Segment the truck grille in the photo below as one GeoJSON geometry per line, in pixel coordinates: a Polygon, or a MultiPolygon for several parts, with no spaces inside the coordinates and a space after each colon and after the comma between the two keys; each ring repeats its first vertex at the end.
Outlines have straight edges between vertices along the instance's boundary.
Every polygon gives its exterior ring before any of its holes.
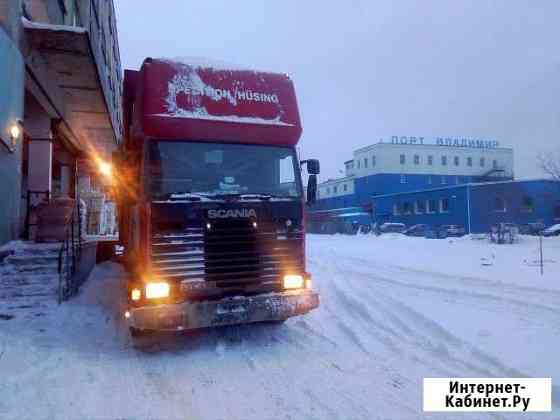
{"type": "Polygon", "coordinates": [[[279,283],[283,274],[287,272],[302,272],[304,267],[303,254],[303,235],[301,231],[279,232],[274,225],[259,225],[256,229],[250,220],[228,221],[213,221],[210,228],[191,228],[184,231],[155,234],[152,239],[152,259],[154,273],[160,278],[177,281],[189,281],[203,280],[216,282],[216,286],[227,288],[266,283],[279,283]]]}

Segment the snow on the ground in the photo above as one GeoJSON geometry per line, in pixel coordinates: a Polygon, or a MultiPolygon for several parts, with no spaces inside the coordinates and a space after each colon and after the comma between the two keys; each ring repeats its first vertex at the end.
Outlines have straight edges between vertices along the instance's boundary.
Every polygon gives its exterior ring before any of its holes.
{"type": "Polygon", "coordinates": [[[159,334],[143,349],[133,347],[122,319],[124,274],[119,266],[110,262],[98,266],[79,297],[33,320],[16,318],[0,322],[0,418],[151,418],[312,419],[521,418],[525,419],[554,418],[558,413],[492,414],[422,413],[422,377],[553,377],[553,404],[559,397],[560,366],[557,355],[560,342],[560,238],[544,239],[545,275],[541,277],[534,264],[537,239],[525,237],[516,245],[495,245],[470,239],[436,240],[389,235],[381,236],[308,236],[307,243],[309,267],[321,296],[321,308],[303,317],[291,319],[284,325],[253,325],[229,327],[179,335],[159,334]],[[492,265],[481,265],[483,257],[492,265]]]}

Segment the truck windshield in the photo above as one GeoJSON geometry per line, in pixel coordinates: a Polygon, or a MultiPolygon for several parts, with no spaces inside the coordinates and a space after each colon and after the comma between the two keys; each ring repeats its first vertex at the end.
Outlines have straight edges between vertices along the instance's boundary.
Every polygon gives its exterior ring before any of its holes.
{"type": "Polygon", "coordinates": [[[161,141],[150,141],[148,153],[149,187],[153,198],[167,197],[183,193],[214,195],[237,195],[250,194],[269,195],[273,197],[296,198],[301,197],[301,186],[295,152],[292,148],[251,145],[193,142],[161,141]]]}

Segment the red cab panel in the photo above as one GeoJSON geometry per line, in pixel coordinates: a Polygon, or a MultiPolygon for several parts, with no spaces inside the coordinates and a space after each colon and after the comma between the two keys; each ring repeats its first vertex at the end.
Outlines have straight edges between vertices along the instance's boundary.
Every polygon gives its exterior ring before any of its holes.
{"type": "Polygon", "coordinates": [[[135,120],[142,137],[173,139],[181,140],[222,141],[246,143],[293,146],[298,142],[302,131],[297,103],[293,83],[287,75],[252,71],[215,68],[161,59],[147,59],[140,70],[139,80],[135,80],[137,99],[141,98],[140,105],[135,110],[135,120]]]}

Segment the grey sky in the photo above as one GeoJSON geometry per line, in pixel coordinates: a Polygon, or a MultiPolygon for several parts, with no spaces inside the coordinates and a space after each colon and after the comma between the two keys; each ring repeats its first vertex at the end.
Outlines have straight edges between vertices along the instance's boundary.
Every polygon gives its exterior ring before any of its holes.
{"type": "Polygon", "coordinates": [[[145,56],[200,56],[261,69],[288,72],[295,80],[304,127],[302,151],[306,157],[316,157],[321,160],[324,178],[337,176],[354,149],[375,142],[379,135],[460,136],[491,138],[515,149],[515,170],[518,177],[540,176],[536,161],[536,153],[560,149],[560,1],[420,0],[415,1],[393,0],[320,1],[288,0],[278,1],[232,0],[116,0],[122,61],[125,68],[138,68],[145,56]]]}

